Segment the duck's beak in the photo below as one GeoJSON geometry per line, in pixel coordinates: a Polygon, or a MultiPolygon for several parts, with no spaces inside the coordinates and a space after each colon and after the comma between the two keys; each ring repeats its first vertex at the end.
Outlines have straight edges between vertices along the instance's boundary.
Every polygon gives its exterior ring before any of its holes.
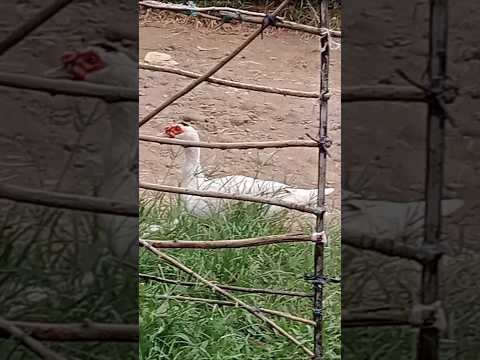
{"type": "Polygon", "coordinates": [[[50,78],[65,79],[71,79],[71,74],[67,71],[63,65],[48,70],[43,73],[44,77],[50,78]]]}

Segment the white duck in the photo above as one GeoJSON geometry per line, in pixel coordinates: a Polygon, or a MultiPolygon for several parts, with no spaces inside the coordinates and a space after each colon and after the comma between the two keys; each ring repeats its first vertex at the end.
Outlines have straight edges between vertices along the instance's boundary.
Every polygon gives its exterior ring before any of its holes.
{"type": "MultiPolygon", "coordinates": [[[[138,142],[135,137],[138,130],[138,103],[132,102],[108,103],[95,99],[83,99],[82,109],[91,108],[96,114],[94,122],[90,126],[95,126],[95,131],[102,134],[102,139],[97,139],[98,153],[101,164],[96,171],[102,175],[96,184],[98,196],[115,200],[134,203],[138,201],[137,191],[138,185],[138,142]]],[[[67,79],[92,83],[133,88],[138,88],[138,62],[130,57],[123,48],[111,42],[101,41],[75,51],[66,51],[60,59],[60,65],[45,72],[44,76],[51,78],[67,79]]],[[[115,255],[136,265],[137,261],[138,219],[102,214],[96,217],[102,240],[106,241],[108,246],[115,255]]],[[[98,241],[98,250],[91,248],[92,258],[95,251],[101,256],[105,242],[98,241]]]]}
{"type": "MultiPolygon", "coordinates": [[[[316,202],[318,191],[315,189],[303,189],[295,188],[286,184],[274,181],[269,181],[238,175],[210,179],[205,176],[200,165],[200,148],[196,147],[189,147],[185,149],[185,162],[183,169],[181,186],[190,189],[221,192],[230,194],[259,196],[286,201],[291,203],[314,206],[316,202]]],[[[188,212],[198,216],[212,215],[221,211],[225,208],[226,201],[222,199],[210,198],[187,195],[182,195],[181,198],[184,203],[188,212]]],[[[199,134],[192,126],[185,123],[171,124],[165,128],[165,132],[168,137],[181,140],[197,142],[200,141],[199,134]]],[[[277,212],[284,209],[277,206],[270,206],[269,213],[277,212]]],[[[334,188],[326,188],[325,195],[329,195],[334,192],[334,188]]]]}

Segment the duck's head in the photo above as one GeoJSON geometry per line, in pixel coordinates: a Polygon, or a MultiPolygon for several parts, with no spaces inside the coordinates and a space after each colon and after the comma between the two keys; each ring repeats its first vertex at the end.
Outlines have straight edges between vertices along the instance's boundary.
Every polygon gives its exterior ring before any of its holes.
{"type": "Polygon", "coordinates": [[[105,84],[130,86],[130,84],[137,84],[138,80],[136,65],[127,55],[120,51],[118,47],[109,43],[103,43],[99,42],[75,51],[68,51],[64,52],[60,59],[60,65],[45,71],[44,76],[51,78],[59,78],[82,81],[83,80],[105,84]],[[135,76],[136,79],[132,80],[135,76]]]}
{"type": "Polygon", "coordinates": [[[179,123],[174,123],[169,125],[165,127],[165,133],[168,137],[173,138],[180,140],[191,141],[199,141],[199,137],[198,133],[192,126],[184,122],[179,123]]]}

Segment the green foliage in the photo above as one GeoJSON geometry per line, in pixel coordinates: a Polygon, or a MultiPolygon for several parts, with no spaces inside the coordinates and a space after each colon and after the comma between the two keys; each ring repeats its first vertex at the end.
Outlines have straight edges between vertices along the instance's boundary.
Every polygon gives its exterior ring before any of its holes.
{"type": "MultiPolygon", "coordinates": [[[[142,281],[140,285],[140,323],[141,329],[140,360],[163,359],[167,360],[228,359],[276,360],[307,359],[306,355],[286,339],[273,333],[271,329],[255,317],[241,309],[236,308],[160,299],[158,295],[178,295],[217,299],[223,298],[203,286],[189,287],[142,281]]],[[[286,289],[294,291],[311,292],[311,287],[303,278],[305,273],[312,273],[313,263],[312,244],[275,244],[256,248],[213,250],[168,250],[168,254],[172,255],[204,277],[221,283],[246,287],[286,289]]],[[[175,204],[167,206],[163,200],[142,202],[140,230],[144,239],[184,239],[199,240],[234,239],[288,233],[292,223],[286,216],[267,217],[264,207],[254,204],[241,204],[222,215],[209,218],[199,218],[186,214],[180,206],[175,204]],[[158,230],[151,232],[147,229],[152,225],[158,225],[158,230]]],[[[327,286],[325,304],[325,359],[340,359],[340,285],[327,286]]],[[[311,319],[312,303],[310,299],[257,294],[234,293],[249,304],[286,312],[311,319]]],[[[140,272],[172,279],[192,281],[190,277],[162,262],[153,254],[142,250],[140,257],[140,272]]],[[[339,223],[333,222],[329,224],[331,245],[326,250],[326,271],[331,276],[340,277],[340,238],[339,223]]],[[[313,329],[307,325],[280,318],[272,318],[281,326],[309,347],[313,344],[313,329]]]]}

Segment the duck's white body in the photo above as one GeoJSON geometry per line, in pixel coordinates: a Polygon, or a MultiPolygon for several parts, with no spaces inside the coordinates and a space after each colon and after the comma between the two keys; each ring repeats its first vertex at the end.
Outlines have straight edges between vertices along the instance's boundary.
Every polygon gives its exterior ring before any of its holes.
{"type": "MultiPolygon", "coordinates": [[[[421,241],[423,235],[425,201],[396,202],[390,201],[366,200],[354,193],[344,190],[342,192],[342,237],[345,239],[352,238],[356,239],[365,238],[400,241],[402,239],[406,241],[408,240],[421,241]]],[[[442,216],[448,216],[461,208],[464,204],[463,199],[442,199],[442,216]]]]}
{"type": "MultiPolygon", "coordinates": [[[[215,191],[229,194],[259,196],[265,198],[276,199],[297,204],[314,206],[317,200],[317,189],[299,189],[280,182],[263,180],[251,177],[236,175],[210,179],[205,176],[200,165],[200,148],[190,147],[185,149],[185,161],[181,186],[190,189],[206,191],[215,191]]],[[[203,216],[210,215],[221,212],[232,201],[230,200],[193,196],[189,195],[181,195],[187,211],[198,216],[203,216]]],[[[175,126],[180,128],[182,132],[178,135],[166,129],[166,133],[170,136],[178,139],[190,141],[200,141],[197,131],[192,127],[184,124],[175,126]]],[[[270,213],[277,212],[284,209],[276,206],[272,206],[268,209],[270,213]]],[[[333,189],[327,188],[325,193],[328,195],[332,193],[333,189]]]]}

